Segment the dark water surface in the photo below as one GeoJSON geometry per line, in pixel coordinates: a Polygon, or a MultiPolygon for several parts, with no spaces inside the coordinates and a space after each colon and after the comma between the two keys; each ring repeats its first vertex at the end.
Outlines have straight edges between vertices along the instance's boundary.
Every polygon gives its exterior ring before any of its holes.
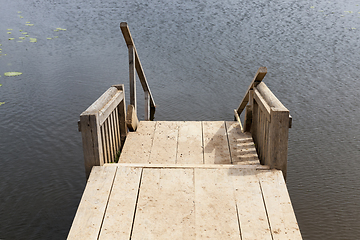
{"type": "MultiPolygon", "coordinates": [[[[183,1],[163,0],[146,1],[64,0],[0,0],[0,85],[0,102],[5,102],[0,108],[0,239],[62,239],[66,238],[85,185],[81,137],[77,130],[78,115],[84,110],[112,84],[124,83],[128,94],[127,48],[118,27],[121,21],[128,22],[157,105],[155,120],[233,120],[233,114],[258,67],[267,66],[268,73],[264,81],[291,112],[293,123],[289,138],[288,175],[288,188],[304,239],[360,239],[360,161],[360,83],[359,79],[360,55],[360,7],[356,1],[308,1],[303,0],[275,1],[262,0],[258,1],[239,0],[215,1],[187,0],[183,1]],[[5,78],[4,73],[10,71],[23,72],[21,76],[5,78]],[[24,32],[30,36],[18,43],[24,32]],[[29,43],[30,38],[37,38],[37,43],[29,43]],[[59,27],[67,30],[55,31],[59,27]],[[26,22],[35,25],[27,27],[26,22]]],[[[143,112],[143,105],[140,99],[139,113],[143,112]]]]}

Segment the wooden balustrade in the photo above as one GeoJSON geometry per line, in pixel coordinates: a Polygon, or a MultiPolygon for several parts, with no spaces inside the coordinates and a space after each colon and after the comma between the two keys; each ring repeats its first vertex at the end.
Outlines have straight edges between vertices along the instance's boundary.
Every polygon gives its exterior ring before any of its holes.
{"type": "Polygon", "coordinates": [[[125,121],[126,117],[124,89],[124,85],[115,85],[111,87],[102,95],[87,109],[80,115],[79,128],[82,134],[82,138],[86,175],[87,179],[93,166],[100,166],[106,163],[110,163],[115,162],[119,155],[127,134],[127,129],[125,121]]]}
{"type": "Polygon", "coordinates": [[[269,166],[276,169],[282,170],[285,179],[286,179],[287,167],[288,132],[288,129],[291,127],[292,119],[287,108],[283,105],[262,81],[268,71],[265,67],[261,67],[257,72],[237,110],[235,110],[235,116],[241,114],[245,108],[244,131],[247,132],[251,132],[261,164],[269,166]]]}

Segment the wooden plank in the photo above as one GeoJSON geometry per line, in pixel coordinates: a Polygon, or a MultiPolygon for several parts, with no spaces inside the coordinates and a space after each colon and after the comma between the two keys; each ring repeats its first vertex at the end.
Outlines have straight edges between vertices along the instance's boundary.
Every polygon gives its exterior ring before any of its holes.
{"type": "Polygon", "coordinates": [[[178,127],[180,122],[168,121],[157,121],[155,130],[153,143],[150,155],[149,163],[166,164],[176,163],[177,148],[178,140],[178,127]]]}
{"type": "MultiPolygon", "coordinates": [[[[102,125],[104,121],[108,118],[115,108],[117,107],[124,97],[124,95],[123,91],[117,91],[107,103],[106,102],[100,110],[99,108],[99,121],[100,125],[102,125]]],[[[113,86],[112,88],[114,88],[113,86]]]]}
{"type": "Polygon", "coordinates": [[[130,239],[130,237],[132,226],[137,199],[140,180],[142,170],[141,168],[121,167],[119,166],[117,170],[113,186],[111,195],[109,199],[109,203],[107,208],[99,238],[100,240],[125,239],[130,239]]]}
{"type": "Polygon", "coordinates": [[[155,121],[141,121],[136,132],[129,133],[123,147],[122,152],[120,156],[119,163],[123,162],[130,163],[149,163],[149,160],[151,149],[153,142],[154,134],[156,123],[155,121]]]}
{"type": "Polygon", "coordinates": [[[150,120],[150,96],[149,92],[144,91],[146,92],[144,92],[145,98],[145,120],[148,121],[150,120]]]}
{"type": "Polygon", "coordinates": [[[199,239],[240,239],[240,232],[234,195],[233,187],[230,179],[228,175],[228,170],[224,169],[195,169],[195,190],[196,238],[199,239]]]}
{"type": "Polygon", "coordinates": [[[242,112],[246,106],[249,101],[249,91],[253,89],[253,87],[255,87],[262,81],[265,76],[267,72],[267,68],[265,67],[260,67],[256,73],[246,92],[246,93],[238,108],[237,109],[238,115],[241,115],[242,112]]]}
{"type": "Polygon", "coordinates": [[[257,171],[257,175],[260,181],[263,196],[266,207],[272,234],[274,240],[281,239],[290,239],[294,240],[298,239],[302,239],[301,235],[291,203],[283,176],[280,170],[261,170],[257,171]]]}
{"type": "Polygon", "coordinates": [[[97,113],[86,115],[88,114],[80,114],[80,122],[82,137],[84,160],[86,178],[88,178],[90,174],[91,170],[93,166],[99,166],[104,164],[103,153],[103,149],[101,143],[101,137],[100,128],[98,124],[98,120],[97,113]]]}
{"type": "Polygon", "coordinates": [[[138,163],[113,163],[111,164],[106,164],[103,166],[109,166],[107,165],[116,166],[130,167],[137,168],[181,168],[188,169],[192,168],[211,169],[262,169],[266,170],[270,169],[269,166],[261,165],[237,165],[223,164],[225,165],[219,164],[158,164],[138,163]]]}
{"type": "Polygon", "coordinates": [[[134,224],[133,233],[131,239],[195,239],[195,228],[194,179],[193,169],[144,169],[143,174],[134,224]]]}
{"type": "Polygon", "coordinates": [[[230,152],[229,147],[225,125],[225,121],[202,121],[203,127],[204,151],[204,164],[231,164],[230,152]]]}
{"type": "Polygon", "coordinates": [[[239,219],[240,223],[242,240],[246,240],[259,239],[263,240],[267,239],[272,240],[270,229],[266,213],[266,209],[264,203],[258,178],[257,178],[255,169],[229,169],[229,176],[232,180],[233,184],[239,219]]]}
{"type": "Polygon", "coordinates": [[[98,113],[113,97],[118,91],[119,90],[115,87],[111,87],[104,93],[90,106],[80,115],[98,114],[98,113]]]}
{"type": "Polygon", "coordinates": [[[69,240],[74,239],[78,240],[82,239],[86,240],[97,239],[103,219],[108,201],[109,196],[114,178],[115,177],[116,167],[108,166],[106,167],[94,166],[92,170],[85,189],[82,197],[71,228],[67,238],[69,240]]]}
{"type": "Polygon", "coordinates": [[[287,160],[288,142],[289,120],[289,112],[281,110],[277,108],[271,108],[271,117],[272,121],[269,125],[268,136],[268,140],[269,144],[268,148],[266,165],[268,165],[272,168],[276,168],[277,169],[282,170],[285,179],[286,181],[287,167],[287,160]]]}
{"type": "Polygon", "coordinates": [[[226,126],[229,143],[230,149],[231,154],[232,164],[260,164],[256,151],[254,143],[252,139],[251,133],[243,133],[240,128],[238,122],[233,122],[227,121],[226,126]]]}
{"type": "Polygon", "coordinates": [[[120,28],[124,37],[126,43],[128,47],[132,45],[135,53],[135,64],[136,70],[144,92],[148,92],[150,97],[150,103],[152,108],[155,108],[155,104],[153,96],[151,93],[148,83],[146,79],[142,65],[139,57],[133,40],[128,26],[126,22],[121,22],[120,24],[120,28]]]}
{"type": "Polygon", "coordinates": [[[202,127],[202,123],[199,121],[188,121],[182,122],[179,126],[179,134],[177,150],[177,154],[176,163],[181,164],[202,164],[204,160],[203,159],[203,150],[202,127]]]}
{"type": "Polygon", "coordinates": [[[288,110],[278,99],[267,86],[265,83],[261,82],[256,88],[256,89],[261,95],[265,101],[271,108],[275,108],[279,110],[277,111],[288,111],[288,110]]]}

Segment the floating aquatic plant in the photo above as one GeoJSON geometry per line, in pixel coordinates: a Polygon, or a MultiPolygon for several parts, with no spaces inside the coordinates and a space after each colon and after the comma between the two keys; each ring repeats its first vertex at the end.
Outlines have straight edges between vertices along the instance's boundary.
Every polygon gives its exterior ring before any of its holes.
{"type": "Polygon", "coordinates": [[[35,24],[24,24],[28,26],[33,26],[35,24]]]}
{"type": "Polygon", "coordinates": [[[46,38],[47,40],[51,40],[53,38],[46,38]]]}
{"type": "Polygon", "coordinates": [[[0,102],[0,106],[6,103],[4,102],[0,102]]]}
{"type": "Polygon", "coordinates": [[[19,31],[21,32],[24,31],[20,29],[19,31]]]}
{"type": "Polygon", "coordinates": [[[4,75],[9,77],[14,76],[18,76],[22,74],[21,72],[5,72],[4,75]]]}
{"type": "Polygon", "coordinates": [[[19,15],[20,18],[23,18],[23,16],[19,15]]]}
{"type": "Polygon", "coordinates": [[[24,40],[26,38],[24,37],[20,37],[18,38],[24,40]]]}
{"type": "Polygon", "coordinates": [[[14,38],[10,38],[7,40],[14,40],[14,38]]]}
{"type": "Polygon", "coordinates": [[[14,29],[9,29],[11,28],[7,29],[8,31],[12,31],[14,29]]]}
{"type": "Polygon", "coordinates": [[[316,7],[312,6],[309,8],[313,8],[312,9],[316,7]]]}
{"type": "Polygon", "coordinates": [[[22,32],[22,34],[26,35],[28,33],[26,32],[22,32]]]}
{"type": "Polygon", "coordinates": [[[30,38],[30,42],[35,43],[37,42],[37,39],[35,38],[30,38]]]}
{"type": "Polygon", "coordinates": [[[11,32],[7,32],[7,34],[11,34],[11,32]]]}

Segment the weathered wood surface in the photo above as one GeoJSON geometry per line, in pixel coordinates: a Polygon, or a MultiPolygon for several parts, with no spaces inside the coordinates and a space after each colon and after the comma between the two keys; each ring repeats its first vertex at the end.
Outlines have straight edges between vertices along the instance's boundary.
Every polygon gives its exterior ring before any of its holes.
{"type": "Polygon", "coordinates": [[[230,156],[229,145],[227,137],[225,122],[223,121],[203,121],[203,131],[204,153],[204,164],[231,164],[231,160],[230,156]]]}
{"type": "Polygon", "coordinates": [[[183,122],[179,125],[179,133],[177,150],[177,154],[176,163],[181,164],[203,164],[204,161],[203,150],[202,123],[203,122],[197,121],[189,121],[183,122]]]}
{"type": "Polygon", "coordinates": [[[129,132],[123,148],[119,159],[119,163],[123,162],[130,163],[149,163],[150,154],[154,136],[156,122],[152,121],[141,121],[136,132],[129,132]]]}
{"type": "Polygon", "coordinates": [[[104,167],[98,166],[94,166],[89,177],[88,181],[71,228],[67,239],[97,239],[100,231],[111,190],[115,174],[117,168],[112,166],[104,167]]]}
{"type": "Polygon", "coordinates": [[[178,134],[179,122],[167,121],[163,121],[158,123],[157,121],[155,129],[153,142],[150,156],[149,163],[176,164],[177,149],[178,139],[178,134]]]}
{"type": "Polygon", "coordinates": [[[94,167],[69,234],[68,239],[214,239],[301,239],[300,233],[281,171],[277,170],[260,170],[245,168],[167,168],[165,164],[162,168],[139,167],[114,164],[109,164],[101,167],[94,167]]]}
{"type": "MultiPolygon", "coordinates": [[[[112,190],[104,218],[103,223],[102,230],[101,228],[99,239],[103,240],[108,239],[110,240],[115,239],[130,239],[137,198],[140,181],[142,170],[141,168],[118,167],[112,188],[112,190]]],[[[113,166],[107,166],[110,167],[115,167],[113,166]]]]}
{"type": "Polygon", "coordinates": [[[192,169],[144,169],[134,223],[132,239],[194,239],[195,235],[195,213],[193,171],[192,169]]]}
{"type": "Polygon", "coordinates": [[[250,133],[242,132],[237,122],[231,122],[227,121],[226,124],[228,138],[230,149],[232,164],[247,164],[251,165],[255,164],[259,164],[259,160],[257,155],[255,146],[250,133]]]}

